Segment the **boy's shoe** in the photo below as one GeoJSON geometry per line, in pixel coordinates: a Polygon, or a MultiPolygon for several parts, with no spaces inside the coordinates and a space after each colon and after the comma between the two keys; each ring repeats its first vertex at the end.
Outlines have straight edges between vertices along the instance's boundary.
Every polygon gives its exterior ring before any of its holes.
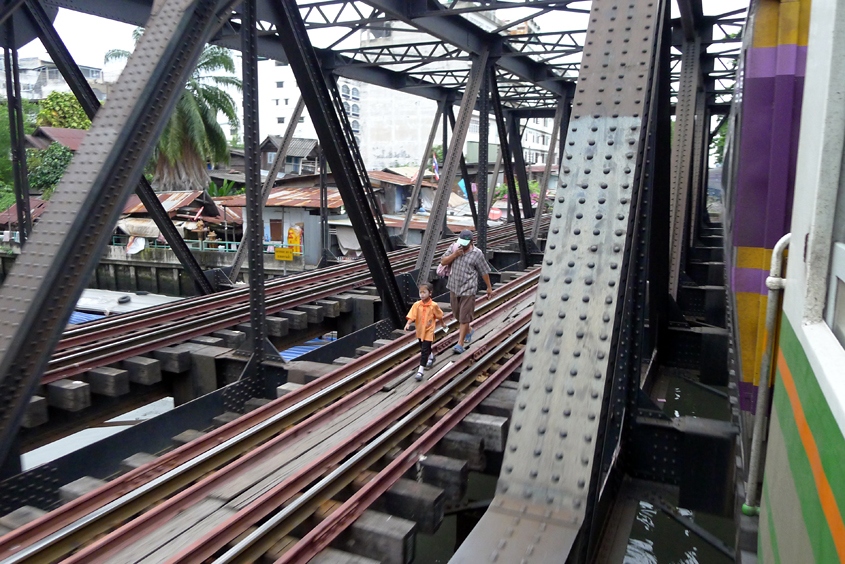
{"type": "Polygon", "coordinates": [[[474,334],[474,329],[471,329],[469,333],[465,336],[464,343],[468,345],[469,343],[470,345],[472,337],[474,334]]]}
{"type": "Polygon", "coordinates": [[[423,378],[423,367],[419,367],[418,371],[416,372],[415,379],[417,381],[421,381],[423,378]]]}
{"type": "Polygon", "coordinates": [[[434,354],[430,354],[425,367],[426,369],[430,369],[433,365],[435,361],[435,356],[434,354]]]}
{"type": "Polygon", "coordinates": [[[465,352],[465,348],[463,347],[459,344],[458,344],[453,347],[453,351],[456,353],[461,354],[465,352]]]}

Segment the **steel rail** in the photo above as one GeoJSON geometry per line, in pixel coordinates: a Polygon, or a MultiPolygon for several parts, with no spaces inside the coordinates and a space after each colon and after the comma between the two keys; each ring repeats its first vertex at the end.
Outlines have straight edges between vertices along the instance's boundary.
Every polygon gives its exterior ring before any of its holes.
{"type": "MultiPolygon", "coordinates": [[[[162,347],[179,343],[189,338],[202,335],[249,320],[249,309],[242,299],[230,297],[209,305],[207,309],[213,312],[200,316],[200,312],[186,314],[184,309],[157,316],[156,321],[177,318],[176,323],[164,324],[158,329],[119,335],[111,335],[99,340],[92,340],[91,346],[64,349],[51,358],[42,380],[42,385],[76,375],[105,364],[111,364],[132,356],[147,353],[162,347]],[[231,309],[219,311],[228,304],[232,304],[231,309]]],[[[267,312],[271,313],[304,304],[367,284],[373,278],[367,277],[358,280],[347,277],[339,281],[333,281],[319,285],[300,287],[298,292],[281,296],[272,296],[267,299],[267,312]]],[[[410,257],[397,272],[411,271],[413,261],[410,257]]],[[[140,325],[150,328],[146,321],[128,321],[123,327],[140,325]]]]}
{"type": "MultiPolygon", "coordinates": [[[[131,503],[130,512],[138,511],[132,508],[143,505],[139,498],[156,500],[193,482],[209,468],[214,468],[239,456],[274,436],[278,431],[303,419],[321,407],[343,396],[395,361],[395,357],[415,346],[415,335],[409,334],[363,356],[352,363],[339,367],[330,373],[171,452],[110,482],[106,485],[67,504],[41,518],[13,531],[0,539],[0,557],[5,557],[3,564],[25,561],[28,556],[64,543],[75,548],[77,539],[84,538],[83,530],[90,526],[92,514],[109,515],[131,503]]],[[[533,272],[512,281],[495,291],[492,299],[480,298],[478,309],[483,312],[536,283],[538,272],[533,272]]]]}
{"type": "Polygon", "coordinates": [[[321,551],[356,519],[407,472],[453,428],[471,412],[522,363],[523,351],[520,350],[500,368],[473,390],[442,418],[351,497],[308,533],[280,558],[273,564],[306,564],[321,551]]]}
{"type": "MultiPolygon", "coordinates": [[[[211,310],[246,299],[247,288],[237,288],[209,296],[195,297],[145,309],[138,313],[121,315],[87,323],[64,332],[64,337],[59,343],[57,350],[79,346],[113,334],[123,334],[133,329],[143,329],[149,327],[151,319],[156,323],[186,316],[211,310]],[[110,329],[119,330],[114,333],[110,329]]],[[[339,265],[313,272],[299,274],[272,281],[268,281],[266,287],[268,293],[276,293],[329,279],[336,275],[341,276],[350,271],[367,271],[366,264],[361,261],[345,265],[339,265]]],[[[391,251],[390,256],[401,261],[412,261],[416,259],[418,248],[391,251]]],[[[509,226],[502,226],[493,234],[497,242],[508,241],[511,235],[509,226]]],[[[445,250],[451,242],[451,238],[438,243],[438,250],[445,250]]],[[[550,217],[544,217],[544,223],[548,224],[550,217]]]]}
{"type": "MultiPolygon", "coordinates": [[[[256,467],[269,457],[273,456],[298,439],[380,391],[385,385],[404,375],[410,376],[417,361],[416,355],[411,357],[329,406],[252,451],[247,455],[216,472],[133,520],[64,561],[68,564],[80,564],[84,562],[97,562],[110,558],[125,547],[142,540],[144,536],[156,530],[179,513],[250,469],[256,467]]],[[[315,469],[335,465],[356,448],[357,443],[351,445],[347,442],[345,450],[337,449],[325,454],[322,458],[297,474],[301,482],[300,489],[312,481],[307,475],[315,469]]],[[[536,289],[532,286],[481,317],[478,321],[483,325],[488,323],[497,315],[508,308],[515,301],[528,298],[536,289]]],[[[435,348],[438,353],[457,342],[457,331],[450,336],[440,341],[435,348]]],[[[255,518],[255,512],[245,508],[244,519],[251,520],[255,518]]],[[[206,552],[209,547],[202,541],[192,548],[206,552]]],[[[239,527],[237,532],[230,528],[228,533],[232,538],[241,532],[239,527]]],[[[416,343],[408,343],[407,350],[415,350],[416,343]]],[[[266,507],[271,510],[279,506],[271,503],[266,507]]]]}
{"type": "Polygon", "coordinates": [[[266,519],[257,529],[213,562],[217,564],[252,562],[265,553],[280,537],[289,533],[315,512],[321,503],[336,495],[362,472],[375,463],[400,441],[429,419],[457,393],[470,385],[479,374],[486,371],[507,352],[526,338],[532,312],[528,311],[497,335],[497,343],[486,345],[485,349],[462,357],[415,390],[402,401],[395,404],[375,421],[360,431],[340,449],[328,453],[301,470],[298,474],[271,490],[216,528],[183,552],[169,560],[166,564],[182,564],[202,562],[261,519],[266,519]],[[270,513],[289,500],[326,468],[330,468],[351,454],[350,458],[276,513],[267,518],[270,513]]]}
{"type": "MultiPolygon", "coordinates": [[[[85,348],[69,349],[53,357],[48,363],[48,369],[42,377],[42,385],[72,376],[100,366],[182,342],[189,338],[202,335],[249,320],[249,305],[240,305],[231,309],[181,320],[150,331],[134,333],[127,336],[111,337],[105,342],[97,342],[85,348]]],[[[370,277],[354,280],[347,279],[330,282],[314,288],[306,287],[292,294],[270,297],[266,302],[266,311],[270,313],[306,304],[322,298],[326,298],[368,283],[370,277]]],[[[406,269],[411,269],[410,260],[406,269]]]]}

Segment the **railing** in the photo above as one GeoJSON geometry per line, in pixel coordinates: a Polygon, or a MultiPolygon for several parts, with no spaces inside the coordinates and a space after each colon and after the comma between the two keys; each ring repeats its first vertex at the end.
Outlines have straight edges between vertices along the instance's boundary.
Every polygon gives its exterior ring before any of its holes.
{"type": "MultiPolygon", "coordinates": [[[[236,252],[240,244],[240,241],[223,241],[217,240],[213,241],[205,240],[185,240],[185,243],[189,249],[199,251],[222,252],[236,252]]],[[[272,254],[276,248],[294,248],[294,256],[303,256],[301,245],[288,245],[287,243],[271,241],[264,241],[265,253],[272,254]]],[[[161,242],[157,239],[149,238],[145,238],[147,242],[147,248],[153,248],[170,249],[170,246],[165,242],[161,242]]],[[[113,235],[111,246],[126,246],[131,236],[125,235],[113,235]]]]}

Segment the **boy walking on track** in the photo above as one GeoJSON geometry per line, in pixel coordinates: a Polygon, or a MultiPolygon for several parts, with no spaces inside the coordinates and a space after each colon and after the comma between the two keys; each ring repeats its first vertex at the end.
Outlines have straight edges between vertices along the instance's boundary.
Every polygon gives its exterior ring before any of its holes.
{"type": "Polygon", "coordinates": [[[421,354],[419,367],[415,377],[417,381],[422,380],[424,369],[432,366],[436,358],[431,352],[437,323],[444,327],[442,310],[431,298],[432,287],[428,283],[419,284],[419,301],[415,302],[407,315],[406,331],[410,329],[410,324],[414,321],[416,328],[416,334],[419,341],[421,354]]]}

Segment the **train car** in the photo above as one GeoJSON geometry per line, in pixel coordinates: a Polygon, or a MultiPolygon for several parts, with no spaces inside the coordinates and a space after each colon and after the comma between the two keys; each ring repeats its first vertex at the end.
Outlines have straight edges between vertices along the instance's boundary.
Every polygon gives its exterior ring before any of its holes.
{"type": "Polygon", "coordinates": [[[747,472],[742,512],[751,517],[758,516],[757,561],[767,563],[825,563],[845,561],[845,482],[842,477],[845,466],[845,191],[842,167],[845,142],[845,75],[840,67],[845,50],[845,7],[844,3],[802,0],[788,3],[764,0],[752,3],[741,59],[741,71],[730,119],[733,136],[728,148],[724,180],[725,192],[726,266],[730,275],[732,324],[736,355],[734,368],[739,386],[744,425],[743,448],[747,472]]]}

